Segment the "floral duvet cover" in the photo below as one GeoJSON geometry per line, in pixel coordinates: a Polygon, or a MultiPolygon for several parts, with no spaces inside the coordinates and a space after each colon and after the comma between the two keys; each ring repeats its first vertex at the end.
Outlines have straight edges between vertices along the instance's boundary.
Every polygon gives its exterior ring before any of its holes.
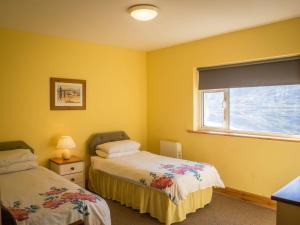
{"type": "Polygon", "coordinates": [[[73,223],[79,220],[83,220],[86,225],[111,225],[110,212],[105,200],[66,180],[48,169],[41,167],[33,169],[0,175],[0,189],[2,205],[9,211],[16,221],[18,225],[45,225],[54,224],[65,225],[73,223]]]}
{"type": "Polygon", "coordinates": [[[178,204],[181,200],[185,200],[189,193],[204,189],[211,187],[224,187],[223,182],[214,166],[208,164],[173,158],[157,155],[146,151],[142,151],[131,155],[110,159],[106,159],[96,156],[91,157],[92,164],[91,169],[99,170],[118,177],[124,178],[134,183],[165,192],[174,203],[178,204]]]}

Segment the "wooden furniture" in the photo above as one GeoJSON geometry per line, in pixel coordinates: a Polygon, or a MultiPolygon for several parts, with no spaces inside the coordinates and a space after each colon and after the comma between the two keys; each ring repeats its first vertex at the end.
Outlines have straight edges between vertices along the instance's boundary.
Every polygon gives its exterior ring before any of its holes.
{"type": "Polygon", "coordinates": [[[276,224],[279,225],[299,225],[300,223],[300,176],[299,176],[278,191],[272,195],[271,199],[272,199],[277,201],[277,215],[276,224]]]}
{"type": "Polygon", "coordinates": [[[82,187],[85,188],[85,181],[84,164],[83,160],[78,157],[74,156],[73,155],[70,159],[66,160],[65,160],[61,158],[51,158],[50,161],[50,169],[68,180],[72,182],[77,184],[82,187]]]}

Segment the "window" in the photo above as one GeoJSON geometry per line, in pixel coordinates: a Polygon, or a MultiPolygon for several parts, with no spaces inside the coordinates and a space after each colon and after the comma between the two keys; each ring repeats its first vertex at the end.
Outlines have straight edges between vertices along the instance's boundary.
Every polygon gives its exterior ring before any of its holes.
{"type": "Polygon", "coordinates": [[[198,84],[199,101],[195,101],[197,104],[194,112],[199,112],[194,121],[198,121],[194,125],[203,132],[219,134],[225,134],[241,136],[252,136],[273,139],[295,139],[300,140],[300,55],[295,56],[235,64],[198,68],[199,75],[198,84]]]}
{"type": "Polygon", "coordinates": [[[243,87],[207,90],[199,90],[201,101],[200,108],[201,106],[201,128],[214,129],[225,131],[243,132],[252,133],[280,135],[300,135],[300,87],[299,83],[294,85],[279,85],[271,86],[243,87]]]}
{"type": "Polygon", "coordinates": [[[208,127],[221,128],[225,127],[225,106],[225,91],[221,90],[211,91],[212,90],[203,92],[202,103],[203,101],[203,127],[208,127]]]}

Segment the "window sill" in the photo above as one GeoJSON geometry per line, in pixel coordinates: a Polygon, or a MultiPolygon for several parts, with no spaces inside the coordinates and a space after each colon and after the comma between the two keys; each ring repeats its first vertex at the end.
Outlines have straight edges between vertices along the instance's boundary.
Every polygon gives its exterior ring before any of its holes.
{"type": "Polygon", "coordinates": [[[279,136],[263,135],[246,133],[242,133],[230,132],[222,131],[206,130],[202,129],[204,130],[188,130],[187,132],[191,133],[202,134],[218,135],[227,136],[237,137],[248,138],[262,139],[269,140],[283,141],[294,142],[300,142],[300,138],[286,137],[279,136]]]}

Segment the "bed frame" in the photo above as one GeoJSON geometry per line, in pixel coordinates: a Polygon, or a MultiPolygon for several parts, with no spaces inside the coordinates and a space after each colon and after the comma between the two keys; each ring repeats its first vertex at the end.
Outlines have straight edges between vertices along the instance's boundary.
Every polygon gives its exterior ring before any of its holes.
{"type": "MultiPolygon", "coordinates": [[[[4,151],[18,149],[30,149],[34,154],[34,152],[33,148],[32,148],[23,141],[8,141],[6,142],[0,142],[0,151],[4,151]]],[[[1,204],[1,214],[2,216],[1,220],[3,225],[16,225],[16,222],[10,212],[1,204]]]]}
{"type": "MultiPolygon", "coordinates": [[[[4,151],[18,149],[30,149],[33,154],[35,150],[23,141],[17,140],[19,141],[14,141],[0,142],[0,151],[4,151]]],[[[16,225],[16,222],[10,212],[1,204],[1,214],[2,218],[0,218],[2,222],[2,225],[16,225]]],[[[84,225],[84,221],[80,220],[69,225],[84,225]]]]}
{"type": "Polygon", "coordinates": [[[123,131],[114,131],[116,132],[112,132],[98,133],[93,135],[89,143],[89,155],[91,156],[96,155],[96,146],[107,142],[111,142],[115,141],[126,140],[130,139],[128,135],[123,131]]]}
{"type": "MultiPolygon", "coordinates": [[[[200,190],[197,192],[191,193],[186,200],[179,205],[174,205],[172,201],[162,192],[158,190],[150,188],[146,188],[137,184],[133,184],[127,181],[117,177],[105,173],[101,173],[101,171],[93,171],[91,168],[90,171],[89,178],[91,179],[92,176],[98,176],[99,179],[103,179],[107,178],[107,180],[97,185],[93,189],[93,182],[89,180],[89,187],[91,191],[96,193],[100,195],[104,194],[107,198],[115,200],[131,208],[136,209],[142,213],[149,213],[151,216],[168,225],[172,223],[179,222],[185,219],[187,214],[194,212],[198,209],[201,208],[210,203],[211,199],[212,192],[212,188],[208,188],[204,190],[200,190]],[[140,201],[140,203],[126,199],[122,199],[119,195],[115,195],[108,192],[109,187],[104,185],[105,184],[110,185],[106,182],[112,181],[110,180],[121,181],[119,182],[125,184],[128,189],[130,185],[136,186],[135,191],[141,191],[141,193],[145,193],[150,190],[148,194],[142,195],[148,198],[151,196],[157,196],[153,198],[159,197],[159,200],[154,200],[144,201],[143,197],[142,197],[135,201],[140,201]],[[154,209],[159,205],[166,211],[161,213],[160,213],[154,209]],[[149,202],[150,205],[146,207],[139,204],[142,202],[149,202]],[[192,206],[189,206],[190,202],[197,202],[193,200],[196,198],[201,199],[197,203],[193,203],[192,206]],[[145,192],[141,189],[145,189],[145,192]],[[101,190],[102,187],[103,193],[101,190]]],[[[123,131],[114,131],[116,132],[97,133],[92,136],[89,141],[89,152],[90,156],[96,155],[96,146],[108,142],[117,141],[130,139],[128,135],[123,131]]]]}
{"type": "Polygon", "coordinates": [[[30,149],[34,154],[34,151],[32,147],[31,147],[23,141],[8,141],[6,142],[0,142],[0,151],[4,151],[18,149],[30,149]]]}

